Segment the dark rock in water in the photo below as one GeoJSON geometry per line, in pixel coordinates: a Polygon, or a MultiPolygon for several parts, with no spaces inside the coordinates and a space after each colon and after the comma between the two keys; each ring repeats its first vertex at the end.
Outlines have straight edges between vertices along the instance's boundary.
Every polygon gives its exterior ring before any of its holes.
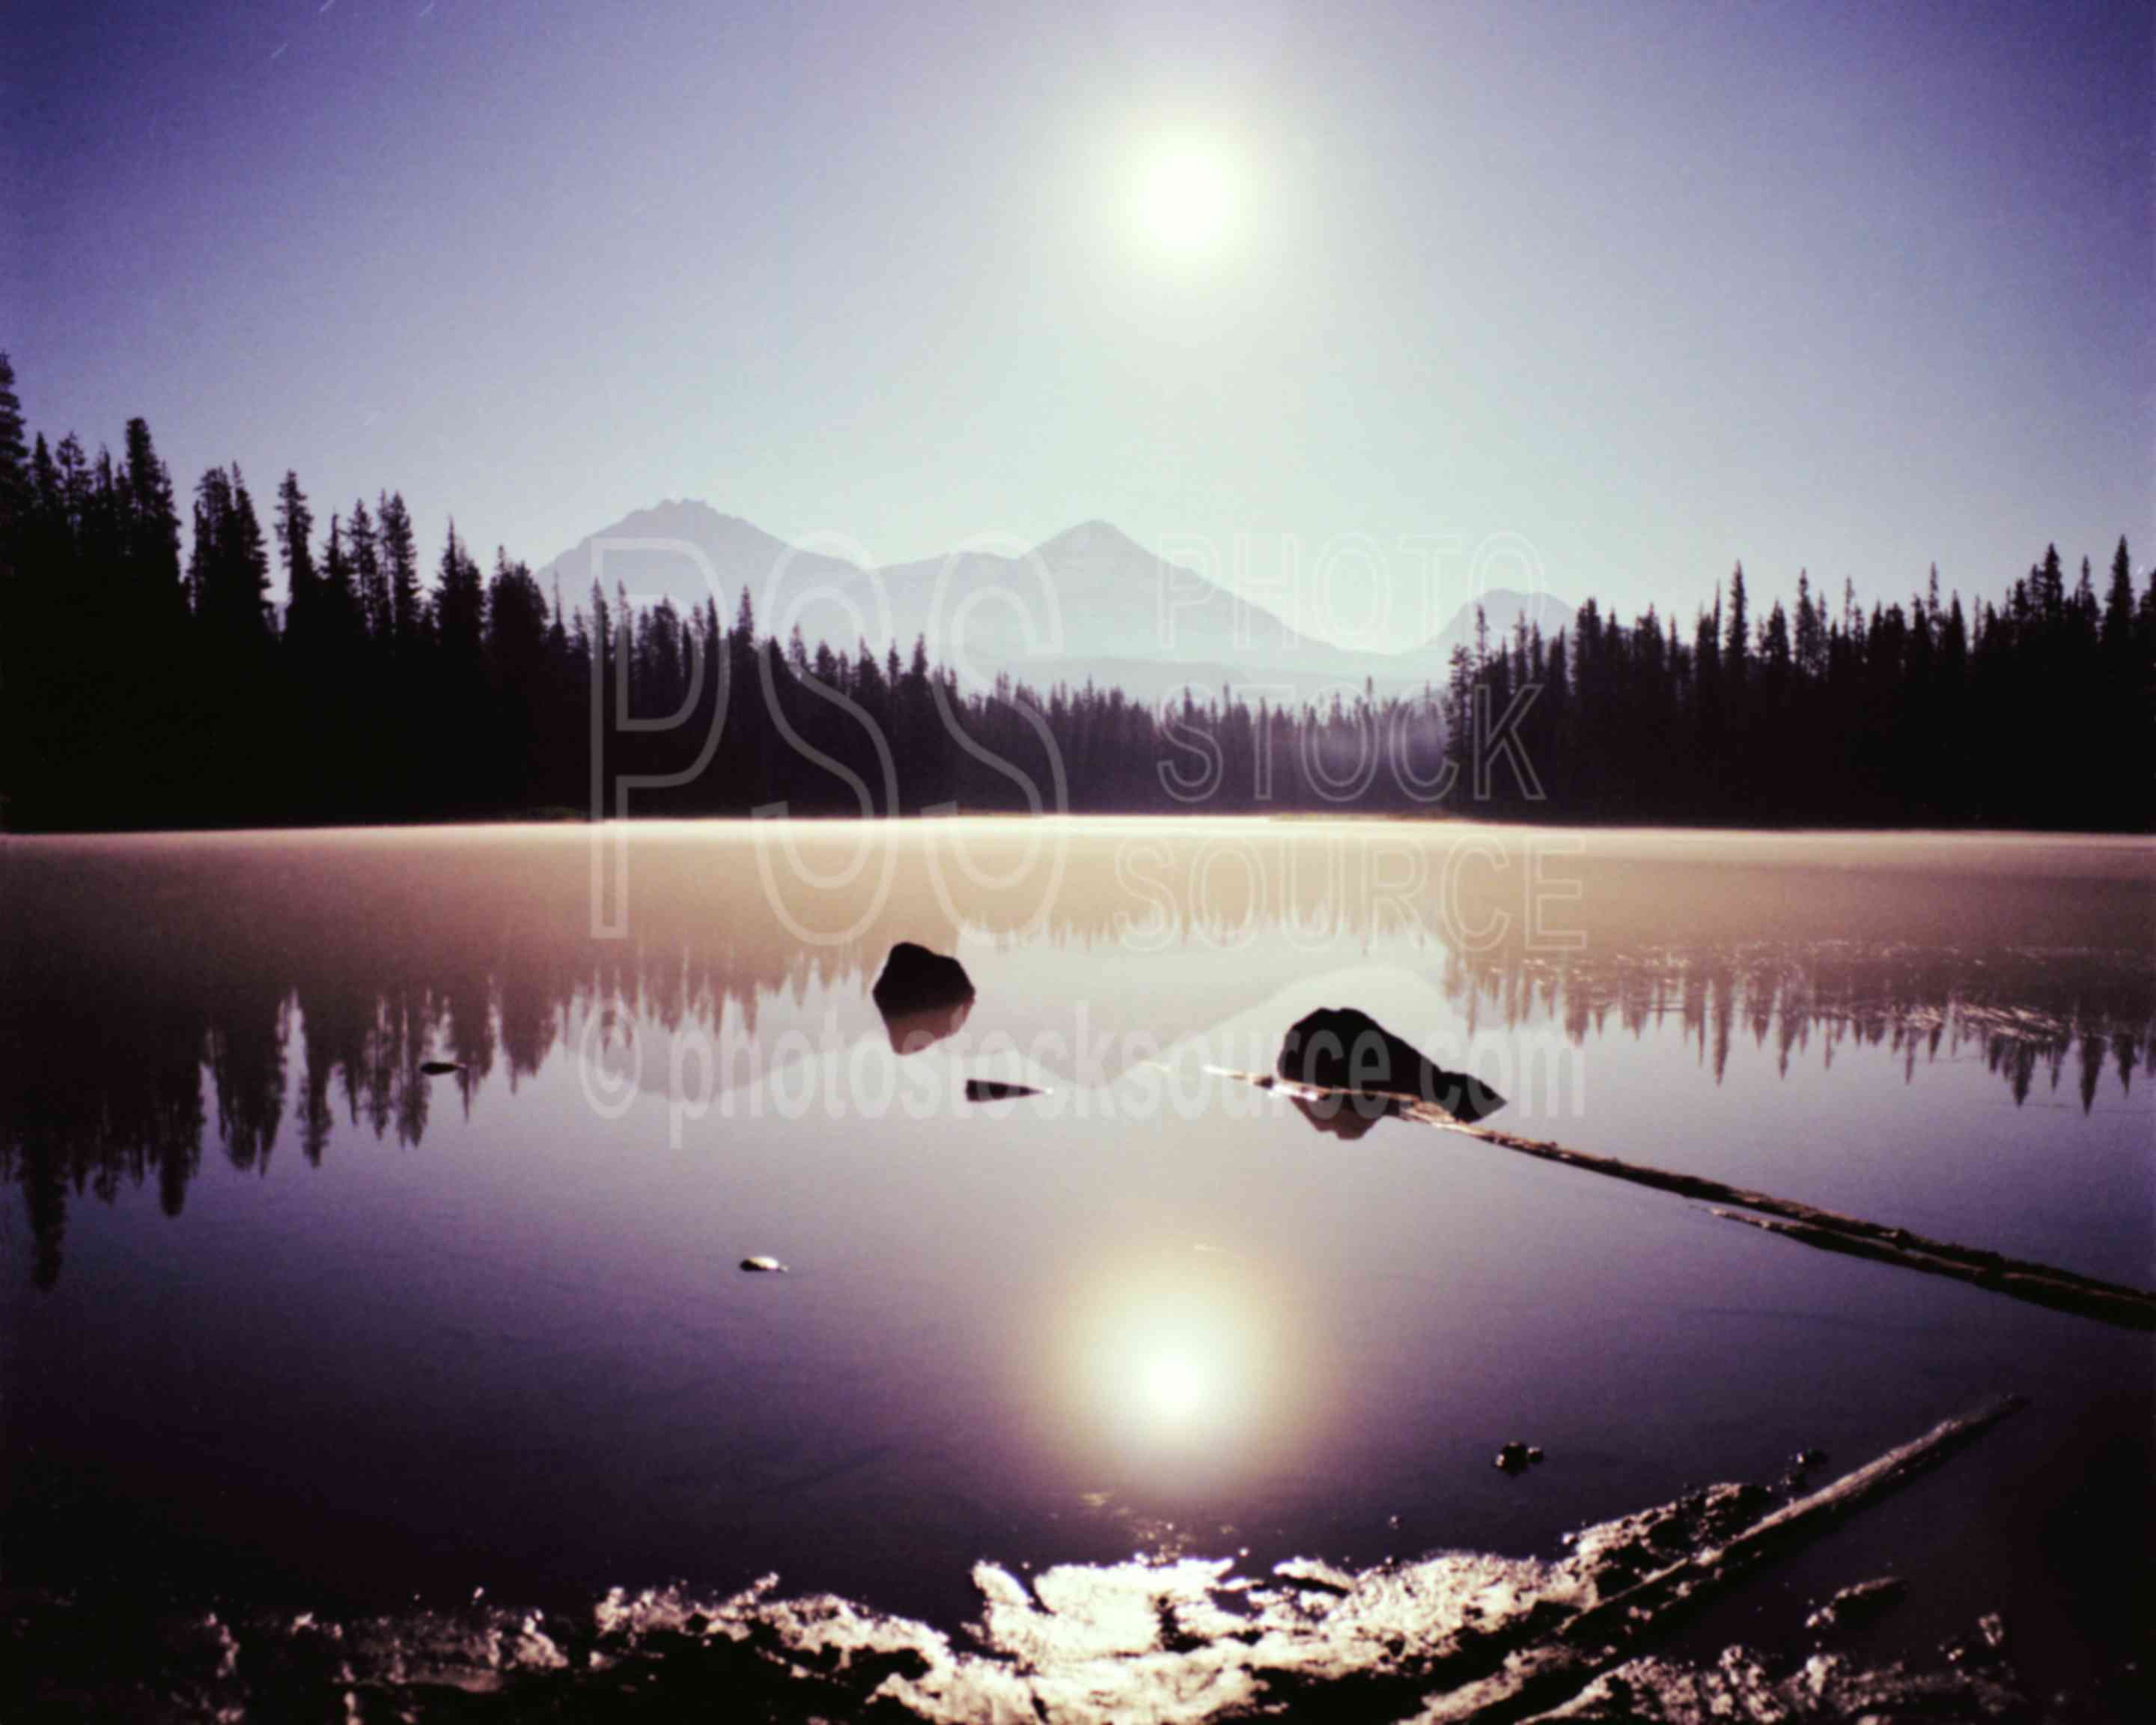
{"type": "Polygon", "coordinates": [[[1806,1626],[1815,1630],[1855,1626],[1876,1615],[1899,1598],[1904,1585],[1898,1577],[1882,1576],[1860,1582],[1840,1589],[1807,1617],[1806,1626]]]}
{"type": "Polygon", "coordinates": [[[1321,1009],[1297,1021],[1286,1034],[1276,1066],[1279,1077],[1312,1086],[1399,1097],[1434,1104],[1462,1122],[1472,1122],[1504,1106],[1504,1099],[1471,1076],[1448,1071],[1356,1009],[1321,1009]]]}
{"type": "Polygon", "coordinates": [[[957,1032],[967,1021],[973,1003],[968,999],[945,1007],[910,1013],[885,1014],[884,1021],[893,1052],[903,1055],[918,1053],[957,1032]]]}
{"type": "Polygon", "coordinates": [[[965,1098],[971,1102],[981,1103],[1040,1096],[1045,1093],[1036,1088],[1021,1084],[968,1078],[965,1084],[965,1098]]]}
{"type": "Polygon", "coordinates": [[[738,1266],[744,1272],[780,1274],[786,1273],[787,1266],[773,1257],[759,1255],[743,1258],[738,1266]]]}
{"type": "Polygon", "coordinates": [[[911,942],[901,942],[892,948],[870,993],[884,1019],[894,1052],[911,1054],[955,1033],[965,1023],[974,998],[974,987],[960,962],[911,942]]]}
{"type": "Polygon", "coordinates": [[[1498,1469],[1509,1474],[1516,1474],[1543,1460],[1543,1450],[1518,1440],[1510,1440],[1502,1445],[1495,1459],[1494,1464],[1498,1469]]]}
{"type": "Polygon", "coordinates": [[[424,1076],[439,1076],[464,1071],[466,1068],[463,1063],[437,1060],[428,1060],[421,1064],[418,1070],[424,1076]]]}
{"type": "Polygon", "coordinates": [[[945,1007],[911,1013],[885,1014],[885,1023],[892,1050],[901,1055],[918,1053],[936,1043],[955,1034],[965,1024],[973,1004],[969,999],[945,1007]]]}
{"type": "Polygon", "coordinates": [[[907,941],[893,947],[871,992],[879,1008],[887,1013],[911,1011],[972,999],[975,991],[968,973],[957,960],[907,941]]]}

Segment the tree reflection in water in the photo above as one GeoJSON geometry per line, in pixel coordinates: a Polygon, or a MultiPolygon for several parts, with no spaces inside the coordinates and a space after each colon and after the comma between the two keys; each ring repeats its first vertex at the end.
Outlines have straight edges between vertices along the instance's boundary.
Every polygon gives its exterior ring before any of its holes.
{"type": "MultiPolygon", "coordinates": [[[[745,829],[638,835],[626,939],[593,936],[588,848],[578,833],[504,829],[13,842],[1,855],[0,1172],[23,1192],[38,1285],[58,1279],[69,1199],[155,1183],[165,1212],[177,1216],[209,1144],[238,1168],[266,1171],[290,1122],[301,1156],[318,1164],[339,1122],[417,1146],[441,1101],[471,1110],[489,1086],[531,1078],[588,1014],[607,1012],[669,1029],[729,1021],[752,1039],[762,1014],[820,988],[862,998],[891,944],[911,938],[950,951],[962,931],[930,862],[935,829],[916,824],[868,840],[891,847],[888,890],[874,867],[818,899],[819,927],[842,937],[808,942],[788,927],[739,855],[745,829]],[[463,1070],[430,1079],[421,1064],[439,1057],[463,1070]]],[[[1976,1055],[2018,1102],[2071,1081],[2087,1111],[2110,1073],[2123,1093],[2156,1045],[2156,978],[2138,855],[2107,848],[1948,840],[1949,857],[1927,857],[1918,840],[1597,838],[1578,868],[1569,947],[1527,937],[1513,869],[1425,870],[1416,930],[1401,931],[1395,898],[1373,914],[1303,851],[1344,841],[1316,829],[1264,834],[1255,870],[1193,869],[1166,927],[1169,944],[1217,957],[1230,937],[1328,937],[1433,972],[1471,1028],[1558,1024],[1573,1044],[1676,1020],[1719,1082],[1739,1036],[1774,1052],[1780,1071],[1851,1049],[1892,1050],[1906,1068],[1976,1055]],[[1506,937],[1478,944],[1446,931],[1493,929],[1507,916],[1506,937]],[[1826,868],[1806,854],[1839,842],[1854,853],[1826,868]]],[[[1038,877],[966,891],[967,932],[1112,953],[1149,911],[1121,868],[1126,834],[1078,828],[1044,920],[1038,877]]],[[[1170,881],[1211,822],[1150,834],[1170,881]]],[[[1171,1004],[1137,999],[1095,1010],[1158,1014],[1171,1004]]],[[[974,849],[1033,841],[975,827],[974,849]]],[[[1430,827],[1409,842],[1440,847],[1458,828],[1430,827]]]]}

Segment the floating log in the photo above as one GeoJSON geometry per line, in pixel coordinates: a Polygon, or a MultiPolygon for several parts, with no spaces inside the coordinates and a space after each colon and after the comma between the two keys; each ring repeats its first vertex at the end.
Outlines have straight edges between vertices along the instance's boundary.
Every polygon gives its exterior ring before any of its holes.
{"type": "MultiPolygon", "coordinates": [[[[1815,1247],[1967,1281],[1996,1293],[2135,1330],[2156,1330],[2156,1292],[1976,1247],[1938,1240],[1907,1230],[1702,1177],[1630,1162],[1458,1120],[1438,1106],[1399,1098],[1386,1098],[1383,1114],[1467,1136],[1527,1156],[1705,1202],[1716,1214],[1815,1247]]],[[[1351,1091],[1294,1083],[1272,1076],[1213,1068],[1216,1073],[1286,1095],[1308,1114],[1307,1102],[1323,1096],[1368,1106],[1370,1100],[1351,1091]]]]}
{"type": "Polygon", "coordinates": [[[1495,1725],[1560,1706],[1604,1671],[1635,1656],[1640,1642],[1681,1608],[1768,1557],[1811,1538],[1943,1462],[2025,1404],[2010,1394],[1951,1419],[1810,1494],[1768,1514],[1718,1543],[1686,1553],[1666,1566],[1593,1602],[1536,1640],[1510,1653],[1491,1675],[1426,1699],[1423,1722],[1476,1720],[1495,1725]]]}
{"type": "Polygon", "coordinates": [[[430,1076],[441,1076],[464,1071],[467,1069],[463,1063],[435,1060],[422,1062],[418,1069],[423,1075],[430,1076]]]}
{"type": "Polygon", "coordinates": [[[2137,1330],[2156,1329],[2156,1294],[2097,1281],[2064,1270],[2001,1256],[1979,1249],[1955,1246],[1907,1235],[1905,1245],[1836,1226],[1710,1206],[1712,1214],[1820,1249],[1967,1282],[2014,1298],[2137,1330]]]}

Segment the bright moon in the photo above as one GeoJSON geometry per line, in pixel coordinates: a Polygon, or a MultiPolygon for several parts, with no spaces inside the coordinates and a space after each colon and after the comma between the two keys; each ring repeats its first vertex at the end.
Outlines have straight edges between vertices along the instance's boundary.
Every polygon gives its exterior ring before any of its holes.
{"type": "Polygon", "coordinates": [[[1237,187],[1232,162],[1219,148],[1201,141],[1185,139],[1163,145],[1142,164],[1137,189],[1137,216],[1141,234],[1158,249],[1177,256],[1196,258],[1212,253],[1227,235],[1235,213],[1237,187]]]}
{"type": "Polygon", "coordinates": [[[1205,1408],[1214,1395],[1209,1373],[1199,1360],[1180,1352],[1163,1350],[1142,1363],[1140,1381],[1143,1399],[1152,1416],[1169,1427],[1183,1425],[1205,1408]]]}

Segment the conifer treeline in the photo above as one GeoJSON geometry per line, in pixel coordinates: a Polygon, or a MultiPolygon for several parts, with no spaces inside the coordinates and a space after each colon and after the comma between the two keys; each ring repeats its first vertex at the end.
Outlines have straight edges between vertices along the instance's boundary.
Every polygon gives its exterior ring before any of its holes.
{"type": "Polygon", "coordinates": [[[2071,585],[2055,548],[1996,606],[1941,603],[1937,578],[1907,606],[1830,605],[1800,577],[1794,608],[1753,618],[1741,567],[1688,632],[1650,608],[1629,627],[1587,602],[1572,632],[1478,635],[1419,701],[1353,691],[1290,712],[1220,692],[1157,711],[1111,689],[963,691],[927,655],[760,637],[747,593],[732,618],[589,594],[568,607],[500,550],[487,572],[452,527],[428,578],[402,495],[386,491],[321,519],[291,473],[276,487],[268,530],[237,465],[201,476],[184,560],[178,497],[142,418],[128,422],[119,459],[74,438],[27,442],[11,366],[0,354],[0,794],[16,827],[146,827],[444,819],[614,805],[614,786],[633,779],[632,813],[735,813],[782,801],[800,812],[1057,807],[1095,810],[1429,809],[1538,818],[2145,829],[2153,812],[2148,752],[2156,709],[2156,577],[2137,595],[2123,538],[2100,593],[2087,558],[2071,585]],[[273,549],[287,580],[282,614],[270,599],[273,549]]]}

